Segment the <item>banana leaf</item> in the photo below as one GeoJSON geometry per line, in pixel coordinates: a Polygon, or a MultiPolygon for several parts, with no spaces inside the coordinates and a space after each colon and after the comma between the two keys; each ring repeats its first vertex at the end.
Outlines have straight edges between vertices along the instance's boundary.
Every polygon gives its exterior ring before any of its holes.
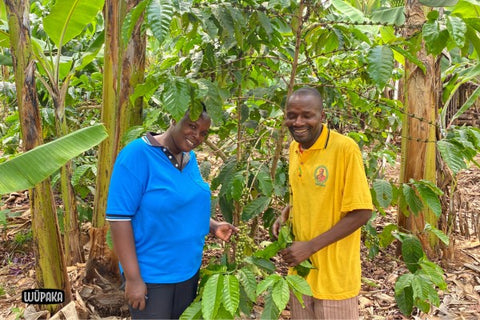
{"type": "Polygon", "coordinates": [[[98,124],[93,126],[81,129],[64,136],[51,142],[41,145],[18,156],[12,159],[0,164],[0,194],[5,194],[16,191],[31,188],[48,177],[64,165],[68,161],[95,146],[105,139],[108,135],[103,124],[98,124]]]}

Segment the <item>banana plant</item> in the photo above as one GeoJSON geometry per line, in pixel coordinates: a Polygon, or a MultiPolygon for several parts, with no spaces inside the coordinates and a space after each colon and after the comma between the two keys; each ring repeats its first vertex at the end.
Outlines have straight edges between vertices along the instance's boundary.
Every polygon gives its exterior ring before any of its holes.
{"type": "Polygon", "coordinates": [[[0,164],[0,175],[3,177],[0,181],[0,194],[5,194],[19,190],[29,189],[50,176],[62,167],[68,161],[97,145],[107,137],[106,129],[101,123],[90,127],[83,128],[50,142],[40,145],[9,160],[0,164]]]}

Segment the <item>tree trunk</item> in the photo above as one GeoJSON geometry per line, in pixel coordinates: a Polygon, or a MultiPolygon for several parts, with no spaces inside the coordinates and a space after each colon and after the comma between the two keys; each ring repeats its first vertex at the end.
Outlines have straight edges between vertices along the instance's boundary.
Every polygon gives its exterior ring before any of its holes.
{"type": "MultiPolygon", "coordinates": [[[[64,210],[63,216],[64,224],[64,237],[63,239],[65,254],[66,265],[74,265],[77,263],[83,263],[85,260],[80,241],[80,230],[77,206],[76,199],[73,187],[71,183],[72,171],[72,162],[68,161],[60,170],[60,179],[62,199],[64,210]]],[[[56,87],[51,91],[55,92],[54,96],[52,97],[55,109],[56,128],[57,136],[60,137],[68,134],[68,127],[66,122],[64,100],[65,102],[65,95],[64,91],[58,89],[58,84],[54,84],[56,87]]],[[[67,86],[67,82],[63,85],[67,86]]]]}
{"type": "MultiPolygon", "coordinates": [[[[412,179],[419,180],[423,179],[436,183],[436,131],[435,122],[437,115],[437,109],[440,85],[440,69],[435,57],[427,54],[424,42],[417,54],[417,58],[424,63],[426,69],[425,73],[413,63],[407,60],[405,67],[405,78],[404,93],[405,111],[402,129],[402,153],[400,179],[400,183],[407,183],[412,179]]],[[[437,218],[429,208],[425,207],[417,216],[409,212],[398,212],[398,225],[418,236],[428,256],[432,257],[435,250],[436,242],[435,238],[424,232],[424,227],[427,222],[433,226],[437,226],[437,218]]],[[[406,7],[407,17],[406,23],[413,28],[406,28],[409,33],[407,37],[418,30],[412,26],[421,26],[425,20],[424,7],[416,0],[409,1],[406,7]]]]}
{"type": "MultiPolygon", "coordinates": [[[[29,0],[5,0],[8,18],[11,48],[15,77],[16,89],[23,145],[25,150],[29,150],[43,143],[40,113],[35,78],[35,65],[32,56],[29,27],[29,0]]],[[[46,179],[29,191],[32,219],[33,248],[36,259],[35,266],[37,286],[41,288],[48,288],[61,289],[65,291],[65,303],[70,302],[72,298],[63,253],[55,206],[50,181],[46,179]]],[[[62,306],[58,305],[46,305],[51,312],[56,311],[62,306]]]]}
{"type": "Polygon", "coordinates": [[[103,92],[102,120],[110,136],[102,142],[99,147],[97,179],[91,235],[91,249],[86,268],[86,281],[92,282],[102,270],[109,270],[111,274],[118,274],[118,260],[106,243],[106,234],[109,226],[105,224],[105,215],[109,183],[114,162],[119,151],[123,145],[122,138],[129,127],[134,124],[141,124],[142,104],[141,97],[132,105],[129,98],[133,91],[136,84],[142,82],[144,77],[146,42],[146,37],[141,30],[141,18],[134,30],[132,37],[127,45],[122,45],[121,28],[126,12],[135,6],[140,1],[136,0],[120,1],[106,0],[104,10],[105,32],[105,52],[103,92]]]}

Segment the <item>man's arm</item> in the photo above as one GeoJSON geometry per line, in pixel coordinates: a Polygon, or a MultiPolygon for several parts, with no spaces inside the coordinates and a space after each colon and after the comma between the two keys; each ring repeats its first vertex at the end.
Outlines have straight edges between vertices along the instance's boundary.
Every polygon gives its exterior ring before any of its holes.
{"type": "Polygon", "coordinates": [[[297,265],[308,258],[315,253],[325,247],[349,235],[368,222],[372,214],[372,210],[361,209],[355,210],[348,213],[334,226],[330,229],[309,241],[294,241],[292,245],[281,252],[284,260],[287,264],[292,267],[297,265]]]}
{"type": "Polygon", "coordinates": [[[141,310],[145,309],[145,301],[147,293],[147,288],[141,276],[136,254],[134,238],[132,227],[130,221],[109,221],[110,225],[113,244],[116,253],[123,268],[125,279],[125,297],[127,301],[133,308],[141,310]]]}

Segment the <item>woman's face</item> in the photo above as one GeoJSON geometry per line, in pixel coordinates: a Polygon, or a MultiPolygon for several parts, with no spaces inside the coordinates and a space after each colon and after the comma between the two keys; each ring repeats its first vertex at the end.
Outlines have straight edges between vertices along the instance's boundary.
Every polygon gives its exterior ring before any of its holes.
{"type": "Polygon", "coordinates": [[[173,132],[173,139],[176,145],[180,150],[179,151],[188,152],[200,145],[206,139],[211,123],[211,119],[206,113],[202,113],[198,119],[194,121],[191,120],[188,113],[174,126],[173,132]]]}

